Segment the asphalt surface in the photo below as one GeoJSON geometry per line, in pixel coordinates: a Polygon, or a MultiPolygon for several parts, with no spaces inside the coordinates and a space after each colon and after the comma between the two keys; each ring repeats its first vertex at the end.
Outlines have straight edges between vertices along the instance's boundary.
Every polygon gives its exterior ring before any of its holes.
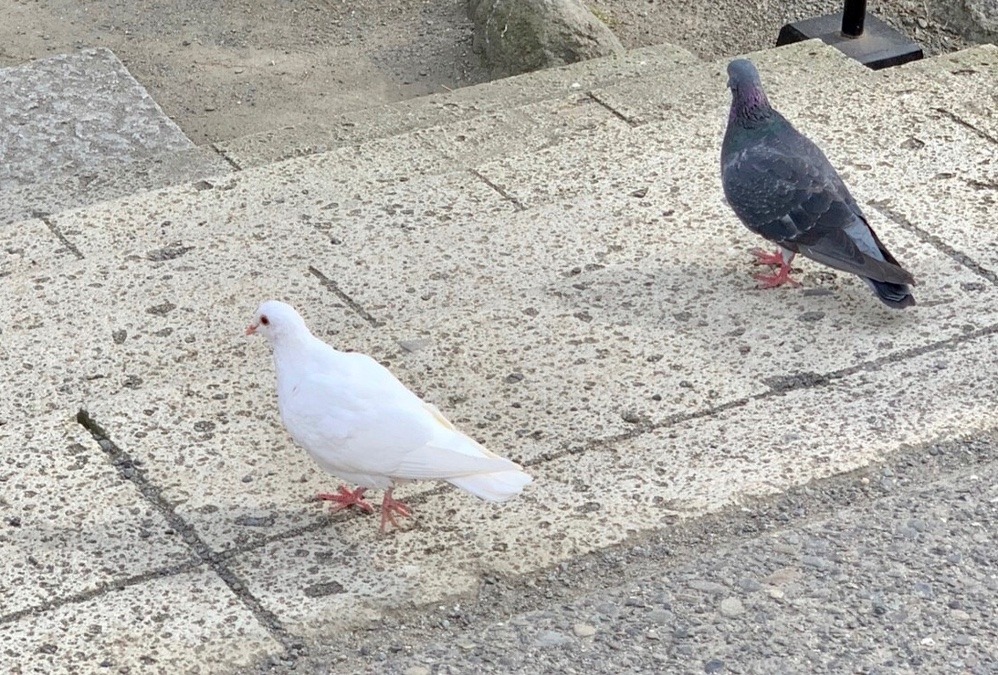
{"type": "Polygon", "coordinates": [[[967,673],[982,675],[998,672],[998,561],[994,555],[998,515],[997,433],[910,450],[884,464],[801,488],[785,495],[676,525],[675,530],[517,580],[487,579],[476,601],[447,603],[435,607],[406,609],[363,632],[331,636],[295,661],[268,661],[258,670],[270,673],[570,673],[967,673]]]}

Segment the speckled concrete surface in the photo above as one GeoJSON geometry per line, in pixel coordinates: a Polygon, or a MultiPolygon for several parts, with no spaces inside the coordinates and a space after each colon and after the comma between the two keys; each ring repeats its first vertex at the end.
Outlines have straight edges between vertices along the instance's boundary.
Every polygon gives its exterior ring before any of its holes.
{"type": "Polygon", "coordinates": [[[119,589],[112,588],[94,597],[66,603],[45,612],[29,614],[0,624],[0,665],[6,673],[29,674],[110,672],[175,673],[211,673],[239,671],[263,655],[280,653],[281,648],[225,584],[210,571],[196,570],[148,580],[119,589]]]}
{"type": "Polygon", "coordinates": [[[727,100],[719,64],[690,68],[679,89],[674,74],[654,72],[619,87],[600,80],[599,104],[578,91],[479,120],[458,116],[448,124],[167,188],[23,223],[0,257],[3,454],[22,478],[0,480],[0,542],[24,562],[4,570],[0,630],[10,638],[11,673],[55,665],[54,651],[72,653],[67,671],[102,663],[157,673],[167,655],[190,672],[234,670],[269,655],[292,664],[312,640],[404,610],[475,597],[484,578],[520,578],[729,508],[885,460],[902,450],[994,426],[997,235],[988,220],[996,143],[960,112],[986,92],[987,49],[973,57],[975,87],[948,89],[933,108],[908,92],[928,66],[894,80],[855,67],[827,48],[810,44],[760,57],[772,99],[830,151],[886,243],[919,279],[917,308],[886,311],[859,281],[801,260],[802,289],[756,290],[748,250],[759,244],[723,205],[716,165],[727,100]],[[382,538],[374,518],[351,513],[333,515],[310,498],[337,485],[288,440],[277,417],[269,350],[241,333],[257,304],[272,296],[296,303],[315,332],[339,347],[369,352],[484,444],[527,465],[537,480],[519,499],[496,507],[432,482],[400,488],[417,513],[410,526],[382,538]],[[41,513],[73,556],[47,554],[33,516],[41,513]],[[45,501],[85,480],[102,488],[66,504],[45,501]],[[114,637],[141,602],[166,609],[114,637]],[[496,128],[525,137],[505,154],[496,128]],[[43,452],[21,460],[30,428],[43,452]],[[102,617],[101,639],[84,624],[86,612],[102,617]],[[66,456],[51,453],[68,442],[88,450],[66,456]],[[73,626],[58,645],[49,634],[67,621],[73,626]],[[842,94],[864,92],[863,105],[842,102],[842,94]],[[551,116],[534,137],[530,116],[551,116]],[[808,89],[808,77],[837,90],[808,89]],[[683,105],[662,106],[668,91],[683,105]]]}

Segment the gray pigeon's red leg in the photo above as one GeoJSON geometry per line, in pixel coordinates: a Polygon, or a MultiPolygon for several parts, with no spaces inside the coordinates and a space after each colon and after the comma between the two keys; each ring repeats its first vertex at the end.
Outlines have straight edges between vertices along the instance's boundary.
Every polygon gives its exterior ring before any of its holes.
{"type": "Polygon", "coordinates": [[[770,253],[760,248],[753,248],[750,252],[756,259],[754,264],[773,266],[783,266],[784,262],[782,249],[778,249],[775,253],[770,253]]]}
{"type": "Polygon", "coordinates": [[[316,496],[319,500],[336,502],[331,512],[336,512],[351,506],[355,506],[368,513],[373,513],[374,509],[372,505],[363,499],[363,495],[367,488],[358,488],[353,491],[349,490],[345,485],[341,485],[337,494],[322,493],[316,496]]]}
{"type": "Polygon", "coordinates": [[[400,527],[394,515],[405,517],[411,517],[411,511],[409,507],[403,503],[392,498],[392,494],[393,488],[389,488],[385,492],[382,503],[381,508],[382,515],[381,520],[380,532],[386,532],[386,527],[389,522],[395,527],[400,527]]]}
{"type": "Polygon", "coordinates": [[[761,282],[758,288],[766,289],[775,288],[787,284],[798,288],[801,284],[795,280],[790,278],[791,267],[790,264],[784,264],[773,274],[760,274],[754,275],[755,279],[761,282]]]}

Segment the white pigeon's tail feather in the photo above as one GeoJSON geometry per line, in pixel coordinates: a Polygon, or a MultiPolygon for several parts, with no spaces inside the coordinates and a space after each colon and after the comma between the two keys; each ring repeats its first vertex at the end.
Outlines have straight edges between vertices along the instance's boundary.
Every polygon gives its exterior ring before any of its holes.
{"type": "Polygon", "coordinates": [[[484,500],[492,502],[503,502],[519,494],[525,486],[532,482],[532,477],[519,469],[499,472],[478,474],[445,479],[450,483],[484,500]]]}

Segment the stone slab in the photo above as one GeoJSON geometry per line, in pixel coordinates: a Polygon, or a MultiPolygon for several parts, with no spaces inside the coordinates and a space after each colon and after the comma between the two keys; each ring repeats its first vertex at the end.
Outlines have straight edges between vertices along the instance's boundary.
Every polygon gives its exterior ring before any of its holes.
{"type": "Polygon", "coordinates": [[[111,672],[148,673],[212,673],[241,671],[269,655],[278,655],[284,650],[213,572],[200,570],[162,578],[155,578],[84,601],[69,604],[0,624],[0,670],[17,675],[32,673],[57,674],[111,672]]]}
{"type": "Polygon", "coordinates": [[[4,161],[0,169],[0,188],[5,190],[17,185],[38,184],[52,178],[111,167],[121,162],[192,148],[193,144],[163,112],[111,51],[104,49],[86,49],[4,69],[0,79],[0,115],[4,120],[0,141],[4,161]]]}
{"type": "MultiPolygon", "coordinates": [[[[85,593],[161,568],[190,561],[193,556],[178,534],[172,531],[162,514],[143,498],[136,486],[123,478],[91,436],[70,413],[33,418],[29,421],[6,421],[0,427],[0,557],[4,562],[0,582],[0,624],[6,616],[85,593]]],[[[4,648],[0,648],[0,664],[3,660],[4,648]]]]}

